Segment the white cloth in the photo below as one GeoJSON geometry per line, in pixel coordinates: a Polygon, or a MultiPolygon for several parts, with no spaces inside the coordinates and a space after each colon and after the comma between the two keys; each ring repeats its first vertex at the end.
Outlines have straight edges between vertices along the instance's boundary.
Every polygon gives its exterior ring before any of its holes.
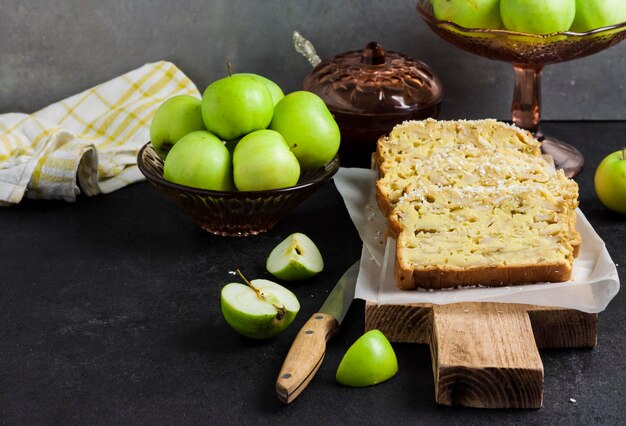
{"type": "Polygon", "coordinates": [[[32,114],[14,113],[0,114],[0,204],[7,205],[19,203],[24,196],[37,199],[61,199],[73,202],[81,191],[88,195],[112,192],[129,184],[144,179],[136,164],[136,155],[141,146],[149,141],[149,127],[154,112],[163,101],[175,95],[188,94],[200,97],[197,87],[174,64],[164,61],[146,65],[49,106],[32,114]]]}

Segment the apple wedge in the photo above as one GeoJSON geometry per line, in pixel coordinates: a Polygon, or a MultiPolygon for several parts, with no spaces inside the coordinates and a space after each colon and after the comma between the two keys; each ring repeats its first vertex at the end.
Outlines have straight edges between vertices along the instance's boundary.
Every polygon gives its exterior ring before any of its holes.
{"type": "Polygon", "coordinates": [[[383,333],[375,329],[367,332],[357,339],[344,355],[336,372],[336,379],[338,383],[348,386],[355,387],[362,387],[375,385],[388,380],[394,376],[398,370],[398,364],[396,355],[390,343],[383,333]]]}
{"type": "Polygon", "coordinates": [[[323,270],[324,264],[322,256],[319,250],[313,241],[307,235],[300,233],[295,233],[290,235],[273,249],[267,259],[266,264],[266,268],[271,274],[280,279],[287,281],[292,281],[303,280],[317,274],[323,270]]]}
{"type": "Polygon", "coordinates": [[[245,336],[256,339],[264,339],[272,337],[284,330],[295,318],[300,308],[300,304],[295,294],[286,288],[269,280],[259,279],[248,281],[240,274],[246,283],[228,283],[221,290],[221,309],[226,322],[234,329],[245,336]]]}

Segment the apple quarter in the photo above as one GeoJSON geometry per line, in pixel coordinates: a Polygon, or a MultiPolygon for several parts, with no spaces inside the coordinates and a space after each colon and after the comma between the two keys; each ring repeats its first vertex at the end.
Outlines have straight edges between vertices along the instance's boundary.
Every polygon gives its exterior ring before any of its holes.
{"type": "Polygon", "coordinates": [[[288,281],[302,280],[313,276],[322,271],[324,267],[323,259],[319,250],[313,241],[307,235],[300,233],[295,233],[290,235],[273,249],[266,261],[266,268],[270,273],[278,278],[288,281]]]}

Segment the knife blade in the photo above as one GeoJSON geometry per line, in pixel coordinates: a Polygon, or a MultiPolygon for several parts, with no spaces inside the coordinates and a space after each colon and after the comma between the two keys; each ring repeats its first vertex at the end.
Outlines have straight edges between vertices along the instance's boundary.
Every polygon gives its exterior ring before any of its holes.
{"type": "Polygon", "coordinates": [[[276,383],[276,390],[278,398],[281,402],[289,404],[304,390],[319,369],[326,353],[326,343],[337,332],[354,297],[359,268],[359,260],[346,271],[337,283],[319,310],[311,316],[298,333],[286,357],[278,376],[276,383]]]}

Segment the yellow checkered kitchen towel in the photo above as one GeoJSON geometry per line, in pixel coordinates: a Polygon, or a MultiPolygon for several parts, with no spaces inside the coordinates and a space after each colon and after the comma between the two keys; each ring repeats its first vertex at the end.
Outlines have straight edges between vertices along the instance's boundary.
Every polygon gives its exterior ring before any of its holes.
{"type": "Polygon", "coordinates": [[[80,191],[88,195],[111,192],[144,178],[136,164],[136,155],[141,146],[149,140],[149,127],[154,112],[164,100],[175,95],[186,94],[200,96],[197,87],[172,63],[161,61],[144,66],[61,101],[32,114],[12,113],[0,114],[0,205],[18,204],[23,198],[75,200],[80,191]]]}

